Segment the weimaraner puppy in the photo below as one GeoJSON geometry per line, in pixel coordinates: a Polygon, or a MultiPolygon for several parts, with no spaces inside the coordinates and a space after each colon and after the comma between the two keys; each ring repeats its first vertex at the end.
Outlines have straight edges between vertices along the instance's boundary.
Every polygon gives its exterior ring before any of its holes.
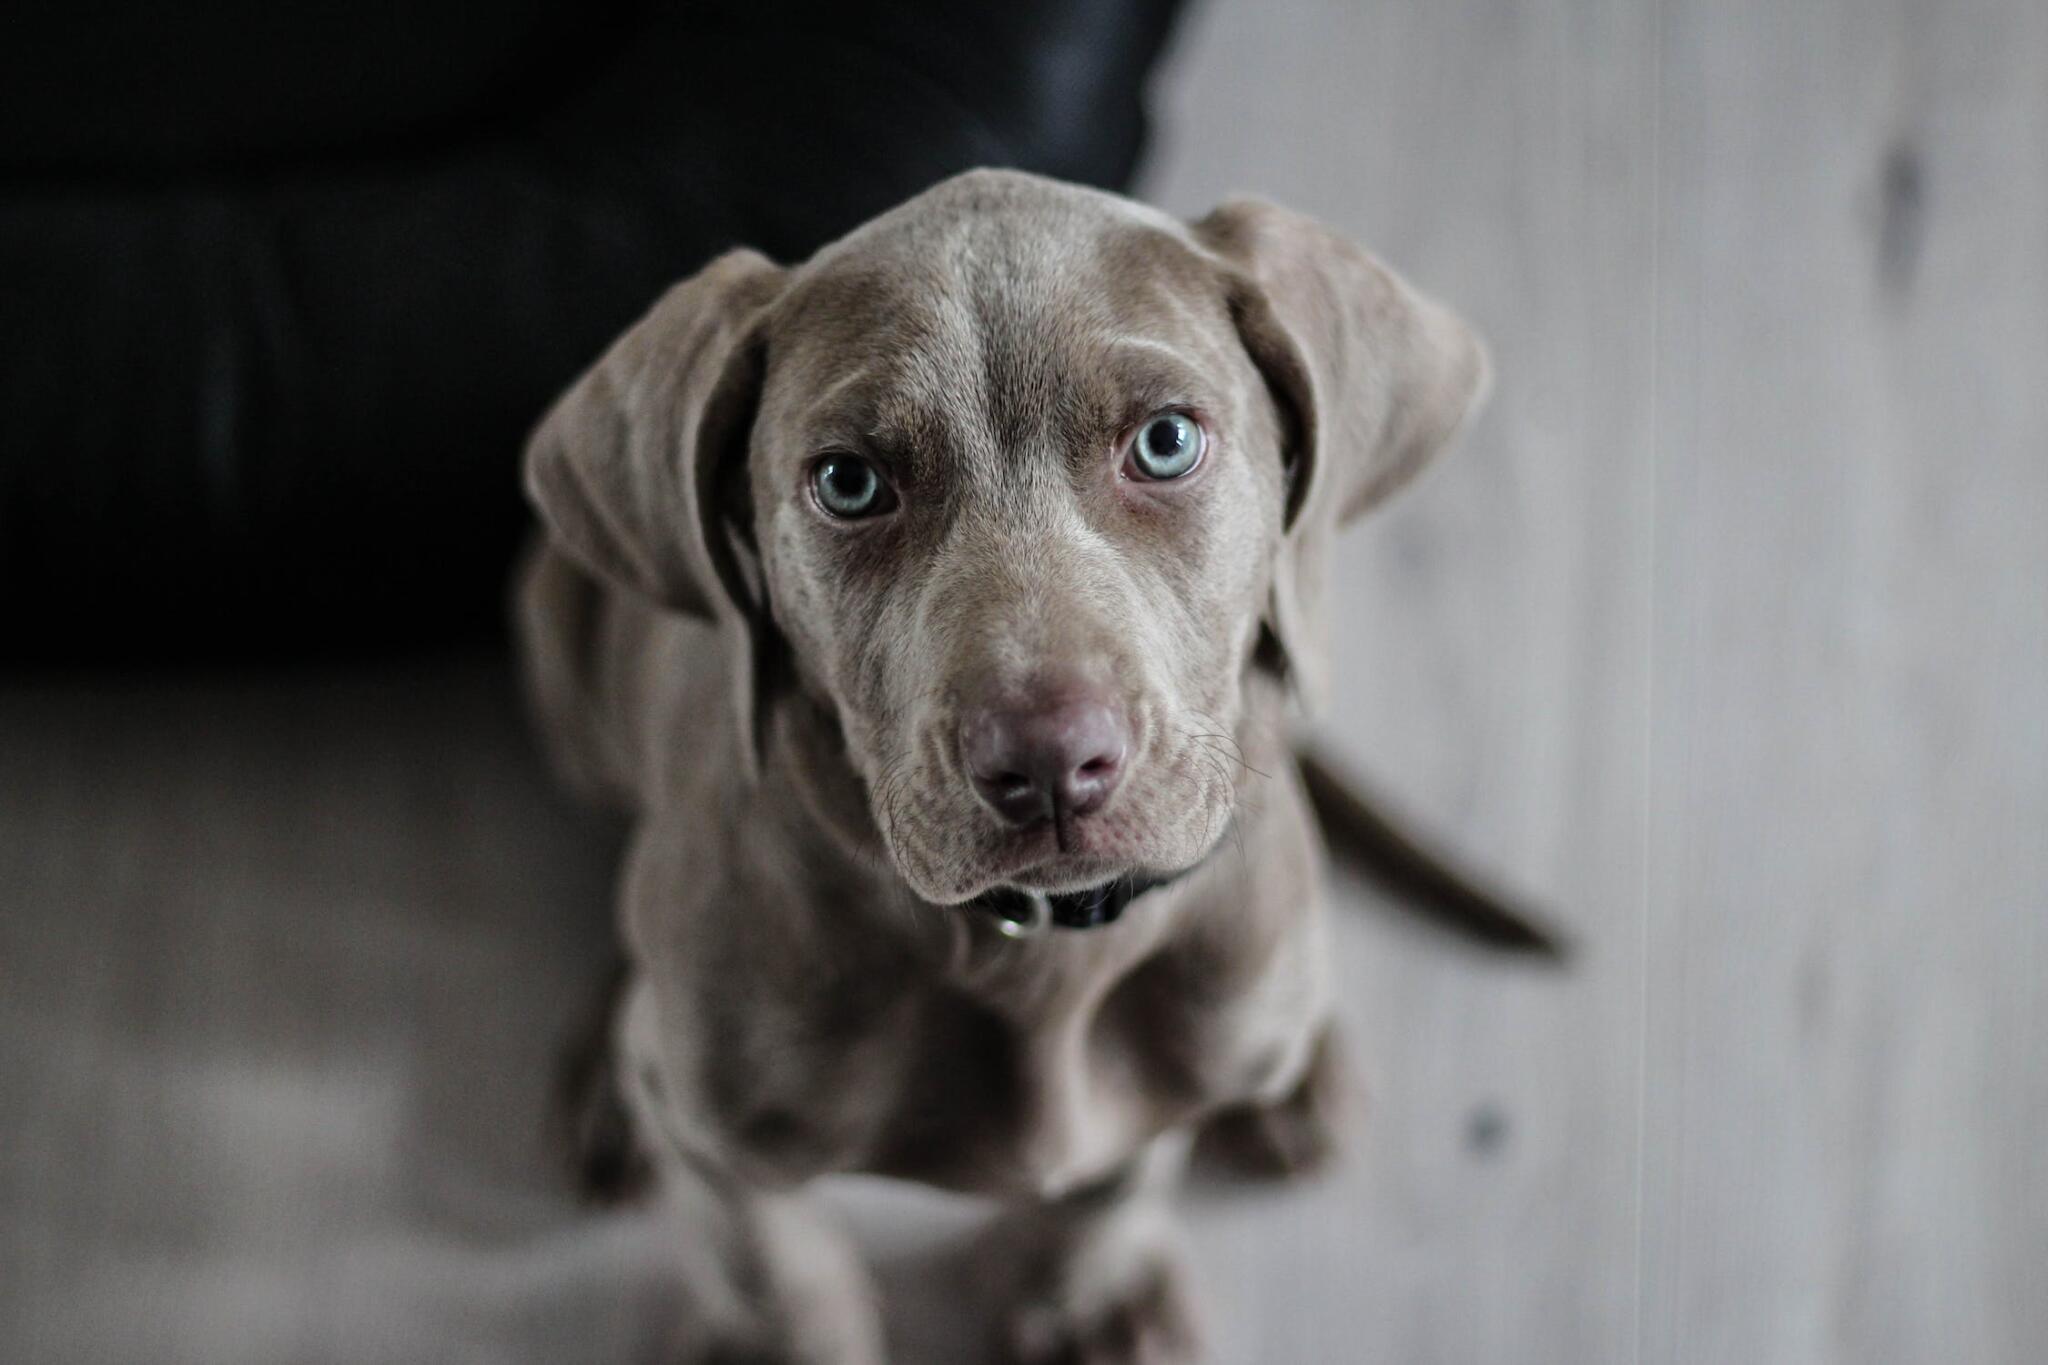
{"type": "Polygon", "coordinates": [[[529,686],[551,756],[572,782],[633,816],[619,915],[629,963],[584,1100],[586,1155],[622,1178],[643,1158],[696,1227],[676,1346],[682,1361],[880,1362],[884,1349],[870,1288],[849,1246],[804,1204],[804,1183],[824,1173],[874,1171],[1003,1200],[976,1262],[995,1301],[992,1355],[1022,1361],[1183,1361],[1201,1349],[1165,1198],[1194,1139],[1267,1167],[1305,1166],[1328,1148],[1344,1085],[1330,1020],[1318,829],[1287,737],[1290,710],[1324,691],[1325,559],[1334,531],[1390,495],[1444,448],[1487,387],[1488,360],[1472,330],[1356,246],[1301,216],[1261,202],[1232,202],[1189,224],[1127,200],[1022,174],[980,171],[947,181],[792,267],[737,249],[674,288],[563,396],[532,438],[524,473],[548,535],[525,569],[519,603],[529,686]]]}

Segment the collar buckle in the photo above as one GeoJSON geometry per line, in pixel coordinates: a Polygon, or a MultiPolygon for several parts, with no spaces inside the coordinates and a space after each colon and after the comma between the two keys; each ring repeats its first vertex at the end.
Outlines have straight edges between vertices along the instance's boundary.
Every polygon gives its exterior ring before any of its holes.
{"type": "Polygon", "coordinates": [[[1052,913],[1049,897],[1042,893],[1028,892],[1018,894],[1017,899],[1025,913],[1021,917],[1011,915],[1009,906],[993,906],[997,931],[1006,937],[1016,939],[1037,937],[1046,932],[1052,921],[1052,913]]]}

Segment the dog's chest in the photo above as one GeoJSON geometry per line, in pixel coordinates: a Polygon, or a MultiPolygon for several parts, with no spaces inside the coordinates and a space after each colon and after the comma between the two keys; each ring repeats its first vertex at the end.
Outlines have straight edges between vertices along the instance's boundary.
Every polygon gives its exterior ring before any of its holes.
{"type": "Polygon", "coordinates": [[[1137,912],[1113,929],[1025,942],[982,943],[967,964],[891,991],[870,983],[823,982],[752,1017],[746,1042],[709,1061],[708,1096],[747,1161],[791,1180],[830,1170],[866,1170],[971,1190],[1044,1193],[1071,1187],[1114,1168],[1153,1135],[1206,1109],[1276,1093],[1297,1073],[1323,1000],[1310,954],[1286,944],[1257,963],[1233,959],[1227,946],[1193,937],[1169,938],[1137,912]]]}

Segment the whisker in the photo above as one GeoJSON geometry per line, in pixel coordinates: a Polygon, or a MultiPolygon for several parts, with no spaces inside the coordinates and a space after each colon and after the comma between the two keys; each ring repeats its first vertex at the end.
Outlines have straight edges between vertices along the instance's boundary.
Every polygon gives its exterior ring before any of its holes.
{"type": "Polygon", "coordinates": [[[1222,727],[1213,716],[1198,712],[1194,716],[1198,721],[1217,727],[1212,730],[1188,733],[1187,738],[1208,748],[1212,742],[1228,746],[1229,756],[1235,763],[1249,772],[1270,780],[1270,774],[1250,763],[1245,755],[1242,744],[1222,727]]]}
{"type": "Polygon", "coordinates": [[[1195,735],[1201,741],[1220,741],[1231,748],[1231,756],[1235,762],[1247,772],[1261,776],[1270,782],[1272,774],[1245,757],[1245,747],[1237,742],[1235,735],[1222,735],[1218,732],[1217,735],[1195,735]]]}
{"type": "MultiPolygon", "coordinates": [[[[1205,849],[1217,836],[1213,826],[1218,818],[1231,820],[1230,802],[1203,802],[1208,809],[1201,841],[1205,849]]],[[[1218,756],[1210,755],[1196,759],[1227,792],[1234,792],[1235,786],[1229,771],[1218,756]]],[[[1236,827],[1232,820],[1230,828],[1236,827]]]]}

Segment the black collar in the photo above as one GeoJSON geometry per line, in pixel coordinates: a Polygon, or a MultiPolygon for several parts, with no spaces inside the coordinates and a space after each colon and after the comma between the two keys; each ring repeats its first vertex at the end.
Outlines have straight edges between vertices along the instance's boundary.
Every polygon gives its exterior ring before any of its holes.
{"type": "Polygon", "coordinates": [[[1078,892],[1038,895],[1007,887],[995,887],[968,902],[997,916],[1011,933],[1033,931],[1045,922],[1067,929],[1087,929],[1114,922],[1135,898],[1184,876],[1185,872],[1161,876],[1136,872],[1078,892]]]}

